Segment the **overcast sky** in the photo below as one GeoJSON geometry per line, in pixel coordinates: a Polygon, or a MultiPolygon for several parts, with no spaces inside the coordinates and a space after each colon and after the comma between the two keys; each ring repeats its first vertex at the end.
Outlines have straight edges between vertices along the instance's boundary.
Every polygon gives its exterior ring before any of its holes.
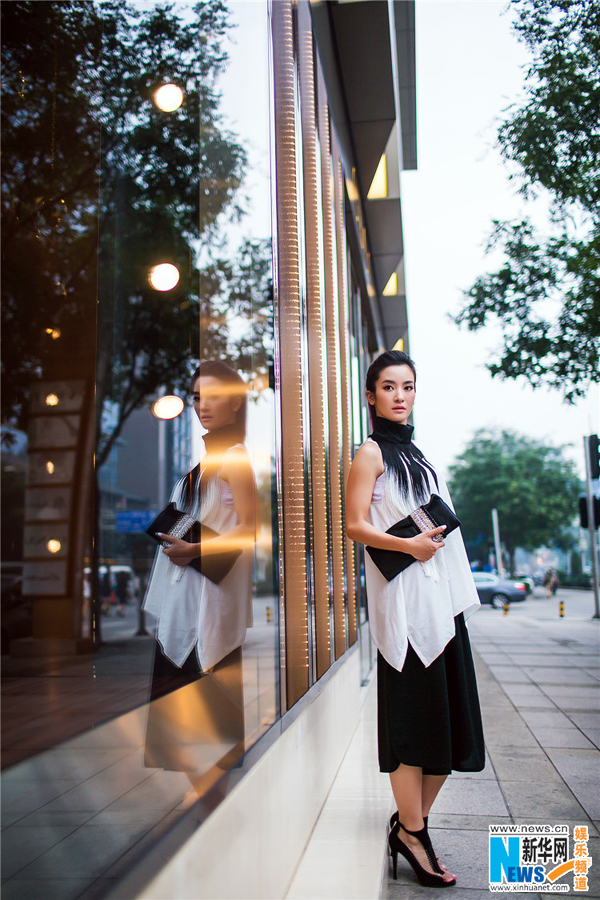
{"type": "MultiPolygon", "coordinates": [[[[418,170],[401,174],[410,349],[419,369],[414,439],[444,473],[478,427],[506,428],[556,444],[571,444],[569,452],[583,474],[582,436],[600,428],[598,390],[575,406],[565,405],[557,391],[533,390],[524,383],[492,380],[483,365],[498,342],[498,333],[488,328],[475,334],[458,329],[447,317],[459,308],[461,294],[489,264],[483,253],[492,218],[512,218],[523,212],[523,205],[508,177],[508,170],[493,147],[498,116],[522,91],[527,54],[512,31],[510,15],[502,14],[508,4],[483,0],[416,0],[418,140],[418,170]]],[[[252,213],[241,222],[240,231],[266,237],[270,227],[270,200],[265,187],[269,176],[268,111],[263,101],[268,91],[268,66],[249,67],[247,54],[236,48],[253,46],[256,60],[267,60],[267,26],[264,3],[235,0],[228,4],[239,25],[231,34],[229,66],[221,81],[227,120],[244,141],[250,164],[244,187],[252,213]]]]}
{"type": "Polygon", "coordinates": [[[497,119],[522,90],[527,53],[511,30],[510,14],[503,14],[507,3],[445,0],[416,0],[418,139],[418,170],[401,174],[410,348],[418,367],[415,441],[443,471],[460,452],[478,427],[506,428],[556,444],[571,444],[570,453],[583,473],[582,435],[598,431],[600,408],[598,389],[593,389],[586,400],[572,406],[563,403],[559,392],[531,389],[526,383],[492,380],[483,365],[498,342],[498,333],[489,328],[474,334],[458,329],[447,317],[460,307],[461,290],[469,287],[478,275],[488,270],[484,250],[492,218],[515,218],[525,209],[494,146],[497,119]]]}

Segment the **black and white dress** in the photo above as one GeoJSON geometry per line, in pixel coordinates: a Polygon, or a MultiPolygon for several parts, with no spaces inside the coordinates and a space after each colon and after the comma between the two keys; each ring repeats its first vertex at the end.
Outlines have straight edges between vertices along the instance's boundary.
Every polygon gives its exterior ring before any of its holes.
{"type": "MultiPolygon", "coordinates": [[[[445,775],[453,771],[481,771],[485,763],[482,724],[472,656],[465,619],[480,606],[461,534],[459,528],[445,538],[445,545],[427,562],[416,561],[388,583],[366,552],[365,569],[371,634],[378,651],[378,727],[380,768],[382,772],[394,772],[401,763],[422,767],[425,774],[445,775]]],[[[367,521],[383,532],[409,514],[436,492],[451,506],[451,500],[446,485],[412,442],[412,426],[400,425],[378,417],[372,437],[382,450],[386,471],[376,480],[367,521]],[[396,474],[399,466],[405,473],[403,484],[399,484],[396,474]]]]}

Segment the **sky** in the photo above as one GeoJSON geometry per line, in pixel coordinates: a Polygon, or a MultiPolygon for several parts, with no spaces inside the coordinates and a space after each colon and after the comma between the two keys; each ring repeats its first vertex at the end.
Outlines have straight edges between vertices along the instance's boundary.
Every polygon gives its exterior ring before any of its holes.
{"type": "Polygon", "coordinates": [[[497,123],[504,110],[522,94],[527,53],[512,31],[506,3],[445,0],[416,0],[418,170],[402,173],[401,183],[410,351],[419,371],[414,417],[416,442],[444,472],[479,428],[507,429],[557,445],[569,445],[566,450],[583,475],[583,435],[599,431],[600,399],[597,386],[577,405],[565,404],[559,392],[532,388],[523,382],[492,379],[484,366],[499,343],[499,332],[494,328],[471,333],[457,327],[448,317],[460,309],[461,293],[490,268],[484,250],[493,218],[516,218],[526,209],[494,145],[497,123]]]}
{"type": "MultiPolygon", "coordinates": [[[[497,122],[504,109],[522,94],[527,53],[512,31],[506,3],[483,0],[416,0],[418,169],[401,175],[410,351],[418,367],[418,388],[414,416],[415,440],[444,474],[478,428],[508,429],[566,448],[583,476],[583,436],[600,429],[600,395],[597,388],[575,406],[563,403],[560,393],[546,389],[534,390],[523,382],[493,380],[484,365],[499,342],[499,333],[492,327],[474,334],[458,328],[448,317],[460,308],[461,292],[488,269],[484,249],[493,218],[511,218],[523,213],[524,206],[494,145],[497,122]]],[[[231,34],[229,66],[220,80],[227,122],[237,134],[243,135],[250,162],[244,186],[251,212],[237,227],[230,226],[232,241],[237,231],[261,238],[270,234],[271,200],[266,186],[269,177],[268,114],[264,99],[268,92],[268,67],[248,65],[247,55],[236,48],[253,45],[257,61],[267,58],[266,3],[234,0],[228,4],[239,26],[231,34]]],[[[539,222],[545,213],[540,206],[532,213],[539,222]]],[[[264,427],[264,415],[255,418],[264,427]]]]}

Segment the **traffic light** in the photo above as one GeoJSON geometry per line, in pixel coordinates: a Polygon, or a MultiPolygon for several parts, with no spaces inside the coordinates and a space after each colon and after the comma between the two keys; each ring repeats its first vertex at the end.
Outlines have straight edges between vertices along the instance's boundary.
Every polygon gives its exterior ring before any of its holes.
{"type": "MultiPolygon", "coordinates": [[[[579,507],[580,527],[587,530],[589,521],[588,516],[587,501],[585,496],[579,496],[579,507]]],[[[593,497],[594,528],[600,528],[600,497],[593,497]]]]}
{"type": "Polygon", "coordinates": [[[600,440],[598,434],[593,434],[587,437],[588,442],[590,465],[590,478],[593,480],[600,478],[600,440]]]}

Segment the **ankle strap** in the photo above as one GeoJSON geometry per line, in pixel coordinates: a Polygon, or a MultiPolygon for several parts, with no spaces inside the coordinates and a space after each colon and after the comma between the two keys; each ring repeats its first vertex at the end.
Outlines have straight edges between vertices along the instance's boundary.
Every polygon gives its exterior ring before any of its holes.
{"type": "Polygon", "coordinates": [[[407,828],[399,821],[399,827],[403,829],[406,833],[418,839],[426,850],[431,846],[431,842],[426,825],[420,830],[412,831],[407,828]]]}

